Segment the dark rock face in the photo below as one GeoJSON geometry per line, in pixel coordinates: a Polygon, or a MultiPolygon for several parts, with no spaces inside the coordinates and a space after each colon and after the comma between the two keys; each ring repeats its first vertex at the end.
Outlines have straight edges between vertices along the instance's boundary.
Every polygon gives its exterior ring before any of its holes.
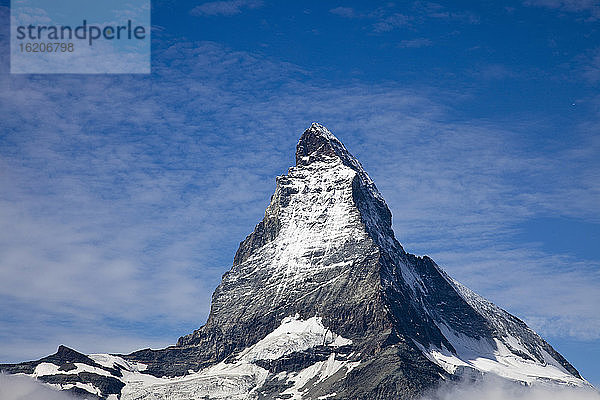
{"type": "Polygon", "coordinates": [[[87,391],[79,387],[72,387],[66,391],[78,397],[84,397],[90,400],[100,399],[104,399],[111,394],[120,394],[124,384],[119,378],[123,376],[119,368],[110,368],[99,364],[87,356],[63,345],[60,345],[56,353],[36,361],[31,361],[18,364],[8,364],[0,365],[0,371],[12,374],[26,374],[31,375],[40,364],[46,363],[58,366],[59,373],[51,375],[45,375],[38,378],[44,382],[54,384],[63,384],[88,383],[99,389],[101,393],[101,397],[91,394],[87,391]],[[102,375],[88,372],[69,373],[77,369],[76,363],[83,364],[96,368],[107,373],[102,375]]]}
{"type": "MultiPolygon", "coordinates": [[[[160,350],[142,350],[120,357],[128,362],[145,364],[144,374],[173,377],[217,365],[238,365],[252,346],[258,346],[291,315],[305,321],[318,316],[326,329],[323,342],[273,358],[269,354],[244,362],[266,374],[244,398],[261,399],[289,398],[294,381],[281,376],[298,377],[318,365],[336,366],[328,376],[315,374],[298,389],[307,400],[327,396],[336,399],[415,399],[443,380],[455,380],[462,376],[482,374],[480,370],[461,362],[462,343],[474,343],[490,352],[484,356],[505,353],[542,365],[550,363],[563,371],[567,379],[581,379],[575,368],[520,320],[481,298],[451,279],[429,257],[419,257],[405,252],[392,231],[392,216],[384,200],[360,164],[328,130],[314,123],[301,137],[296,150],[296,165],[284,176],[277,177],[277,187],[263,219],[240,245],[231,268],[213,294],[210,314],[205,326],[179,339],[176,346],[160,350]],[[327,331],[352,341],[339,346],[326,343],[327,331]],[[451,366],[435,358],[439,352],[459,363],[451,366]]],[[[43,376],[45,381],[55,383],[83,382],[100,389],[104,399],[111,394],[120,395],[127,382],[116,363],[113,367],[101,366],[87,356],[62,346],[56,354],[35,362],[1,366],[6,372],[31,374],[41,362],[53,363],[66,373],[43,376]],[[108,377],[88,373],[66,374],[75,369],[75,363],[97,366],[111,373],[108,377]]],[[[154,394],[150,388],[134,399],[182,399],[191,396],[171,386],[154,394]]],[[[212,387],[200,375],[198,386],[212,387]]],[[[209,388],[201,395],[213,398],[209,388]]]]}
{"type": "Polygon", "coordinates": [[[90,365],[104,370],[116,376],[121,376],[121,373],[118,369],[105,367],[98,364],[87,356],[63,345],[60,345],[56,353],[38,360],[34,361],[25,362],[17,364],[6,364],[0,365],[0,371],[13,374],[19,373],[24,374],[32,374],[37,366],[42,363],[50,363],[58,366],[59,371],[63,371],[67,372],[76,368],[74,364],[79,363],[90,365]]]}
{"type": "Polygon", "coordinates": [[[330,355],[335,353],[339,359],[348,359],[348,355],[351,351],[352,347],[347,345],[345,348],[340,348],[335,351],[329,347],[325,346],[319,346],[300,352],[296,352],[275,360],[259,360],[255,363],[274,374],[284,371],[300,371],[306,367],[306,365],[311,365],[317,362],[327,360],[330,356],[330,355]]]}
{"type": "Polygon", "coordinates": [[[111,394],[120,394],[122,388],[126,385],[118,379],[88,372],[81,372],[77,374],[59,374],[42,376],[40,379],[46,383],[63,384],[70,384],[78,382],[83,383],[88,383],[99,389],[103,395],[105,397],[111,394]]]}

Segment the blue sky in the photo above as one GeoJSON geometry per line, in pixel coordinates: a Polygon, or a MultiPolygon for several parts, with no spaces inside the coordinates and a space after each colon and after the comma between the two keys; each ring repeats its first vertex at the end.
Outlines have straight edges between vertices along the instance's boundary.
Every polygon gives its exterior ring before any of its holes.
{"type": "MultiPolygon", "coordinates": [[[[526,321],[570,360],[593,383],[600,386],[600,258],[597,245],[600,234],[600,6],[588,0],[532,0],[521,2],[266,2],[249,0],[182,2],[163,0],[152,2],[152,75],[10,75],[8,57],[0,62],[0,295],[0,362],[38,358],[54,352],[61,342],[85,352],[123,352],[171,344],[205,322],[212,291],[230,265],[238,245],[262,217],[278,176],[293,164],[297,138],[314,120],[325,124],[359,158],[384,195],[393,214],[395,234],[409,252],[430,255],[455,278],[526,321]]],[[[8,3],[1,1],[0,47],[8,55],[8,3]]]]}

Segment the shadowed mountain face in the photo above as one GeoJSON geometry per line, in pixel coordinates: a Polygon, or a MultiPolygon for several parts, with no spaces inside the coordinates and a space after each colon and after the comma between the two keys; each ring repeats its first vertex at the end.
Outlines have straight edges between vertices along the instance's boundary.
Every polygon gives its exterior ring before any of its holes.
{"type": "Polygon", "coordinates": [[[220,398],[259,399],[294,398],[379,399],[414,398],[445,380],[474,379],[492,373],[513,381],[531,384],[538,382],[587,386],[573,366],[519,319],[502,310],[448,277],[431,259],[406,253],[393,235],[390,211],[371,179],[343,144],[322,125],[314,123],[301,137],[296,150],[296,166],[277,178],[277,186],[263,219],[240,245],[232,265],[213,294],[210,316],[203,327],[179,339],[177,345],[163,350],[143,350],[124,356],[80,355],[64,362],[51,357],[34,362],[1,366],[10,373],[24,372],[60,386],[63,364],[72,363],[82,383],[92,386],[90,392],[101,398],[148,399],[220,398]],[[116,379],[125,386],[117,394],[98,389],[100,384],[84,380],[92,367],[103,370],[107,379],[116,379]]]}

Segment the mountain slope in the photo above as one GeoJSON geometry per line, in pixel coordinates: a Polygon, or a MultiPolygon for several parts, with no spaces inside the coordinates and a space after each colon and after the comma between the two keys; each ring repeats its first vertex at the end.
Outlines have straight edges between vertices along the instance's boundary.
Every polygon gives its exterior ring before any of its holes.
{"type": "MultiPolygon", "coordinates": [[[[489,373],[527,384],[541,383],[588,386],[574,367],[521,321],[449,278],[430,258],[407,254],[393,235],[390,210],[370,178],[344,145],[323,126],[315,123],[301,137],[296,150],[296,166],[277,178],[276,189],[263,219],[240,245],[232,265],[213,294],[210,316],[203,327],[179,339],[177,345],[163,350],[144,350],[123,356],[89,356],[93,363],[85,360],[72,361],[82,388],[104,398],[143,399],[228,398],[306,398],[369,399],[414,398],[443,381],[464,378],[475,379],[489,373]],[[103,390],[84,376],[80,376],[101,359],[104,373],[93,372],[124,384],[118,394],[103,390]],[[121,376],[107,371],[114,368],[121,376]]],[[[50,359],[35,363],[2,366],[7,372],[32,374],[54,384],[69,375],[50,359]]]]}

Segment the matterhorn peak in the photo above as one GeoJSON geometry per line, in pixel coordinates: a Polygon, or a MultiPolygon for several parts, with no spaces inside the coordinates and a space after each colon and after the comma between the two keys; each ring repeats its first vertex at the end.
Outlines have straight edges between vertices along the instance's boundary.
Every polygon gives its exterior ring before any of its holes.
{"type": "MultiPolygon", "coordinates": [[[[324,126],[314,121],[309,128],[305,130],[300,138],[296,147],[296,167],[308,166],[316,161],[328,163],[334,162],[341,162],[341,164],[355,171],[361,189],[368,191],[370,195],[377,204],[376,208],[380,208],[384,209],[389,213],[385,201],[372,180],[366,172],[356,157],[351,154],[341,141],[324,126]]],[[[389,227],[391,230],[391,213],[389,216],[389,227]]]]}
{"type": "Polygon", "coordinates": [[[296,166],[276,179],[276,188],[263,218],[240,245],[230,268],[213,294],[209,318],[203,326],[178,340],[177,345],[159,350],[142,350],[123,356],[100,354],[86,356],[62,347],[57,354],[37,361],[0,366],[5,372],[27,374],[86,398],[133,400],[232,399],[357,399],[364,400],[417,399],[443,381],[478,380],[487,375],[497,376],[520,385],[562,385],[589,387],[574,367],[523,322],[450,278],[431,258],[407,254],[395,238],[391,225],[391,214],[383,198],[359,162],[333,134],[321,124],[314,123],[302,134],[296,149],[296,166]]]}
{"type": "Polygon", "coordinates": [[[306,129],[300,138],[296,148],[296,165],[307,165],[315,161],[321,161],[330,160],[335,157],[342,159],[348,158],[349,153],[340,140],[333,135],[326,127],[314,121],[307,130],[306,129]]]}

